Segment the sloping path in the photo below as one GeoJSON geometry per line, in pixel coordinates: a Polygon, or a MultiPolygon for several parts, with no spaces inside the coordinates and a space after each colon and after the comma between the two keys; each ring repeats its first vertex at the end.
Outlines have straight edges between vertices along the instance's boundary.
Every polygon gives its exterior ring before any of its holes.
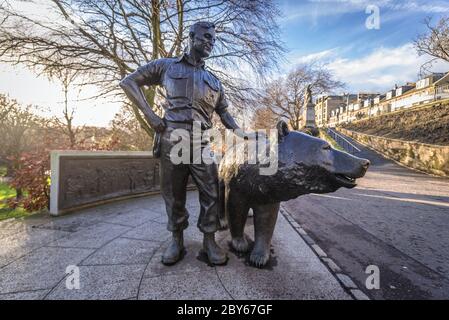
{"type": "Polygon", "coordinates": [[[360,288],[365,288],[365,282],[368,276],[365,272],[368,265],[377,265],[380,270],[380,290],[363,290],[374,299],[449,299],[449,179],[436,177],[403,167],[347,137],[353,143],[362,151],[354,155],[370,159],[371,165],[365,177],[358,180],[358,186],[351,190],[343,188],[334,193],[325,195],[307,195],[286,203],[286,209],[290,208],[294,218],[339,266],[354,279],[360,288]]]}

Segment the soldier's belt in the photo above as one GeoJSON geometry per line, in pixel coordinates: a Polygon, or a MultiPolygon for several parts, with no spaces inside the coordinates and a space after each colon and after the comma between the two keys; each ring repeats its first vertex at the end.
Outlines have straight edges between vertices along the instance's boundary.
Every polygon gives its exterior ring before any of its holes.
{"type": "MultiPolygon", "coordinates": [[[[165,122],[167,126],[168,127],[176,129],[183,129],[191,131],[193,128],[193,123],[177,122],[165,120],[165,122]]],[[[203,130],[207,130],[208,128],[207,126],[202,123],[201,125],[201,129],[203,130]]]]}

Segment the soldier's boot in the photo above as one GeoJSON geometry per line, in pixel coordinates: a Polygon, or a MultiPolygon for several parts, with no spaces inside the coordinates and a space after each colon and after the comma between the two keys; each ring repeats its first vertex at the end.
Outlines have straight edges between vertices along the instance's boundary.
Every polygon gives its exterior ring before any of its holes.
{"type": "Polygon", "coordinates": [[[222,265],[226,263],[227,261],[227,257],[226,253],[215,241],[215,233],[204,233],[203,244],[203,249],[206,254],[207,254],[209,262],[212,264],[217,265],[222,265]]]}
{"type": "Polygon", "coordinates": [[[171,242],[165,251],[162,257],[162,263],[165,265],[173,265],[179,261],[184,257],[185,251],[183,241],[183,231],[175,231],[171,234],[173,235],[171,242]]]}

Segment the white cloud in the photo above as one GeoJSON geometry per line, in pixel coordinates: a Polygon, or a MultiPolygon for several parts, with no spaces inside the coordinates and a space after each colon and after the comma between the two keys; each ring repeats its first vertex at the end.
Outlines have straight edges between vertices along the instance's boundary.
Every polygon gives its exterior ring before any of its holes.
{"type": "MultiPolygon", "coordinates": [[[[328,68],[333,72],[337,79],[346,83],[349,90],[353,92],[361,91],[382,92],[386,92],[396,84],[402,84],[416,81],[421,67],[426,61],[431,59],[427,56],[418,56],[411,42],[394,48],[389,48],[381,47],[376,49],[368,55],[355,59],[351,59],[340,56],[338,50],[334,49],[328,50],[294,58],[292,61],[301,62],[306,62],[311,61],[311,57],[325,57],[319,61],[327,64],[328,68]]],[[[438,72],[445,72],[449,71],[449,63],[443,62],[439,62],[433,66],[433,71],[438,72]]]]}
{"type": "Polygon", "coordinates": [[[317,61],[323,61],[335,56],[336,52],[337,52],[338,48],[334,48],[332,49],[326,50],[314,53],[309,54],[304,56],[300,56],[292,59],[290,59],[290,61],[293,65],[309,63],[317,61]]]}
{"type": "MultiPolygon", "coordinates": [[[[413,82],[417,80],[418,75],[420,68],[430,58],[425,56],[418,56],[412,44],[410,43],[394,48],[381,48],[377,49],[367,56],[352,60],[343,58],[337,58],[329,64],[329,68],[333,71],[336,77],[347,83],[349,87],[354,90],[369,91],[378,91],[383,92],[388,90],[396,84],[401,84],[407,82],[413,82]]],[[[436,64],[433,69],[435,71],[444,72],[449,71],[449,64],[442,62],[436,64]]]]}
{"type": "Polygon", "coordinates": [[[397,10],[411,11],[415,12],[436,13],[434,14],[443,13],[449,13],[449,7],[446,1],[425,1],[421,0],[419,1],[405,1],[401,3],[392,3],[386,6],[390,9],[397,10]]]}
{"type": "Polygon", "coordinates": [[[395,12],[401,16],[404,16],[410,13],[414,13],[418,12],[430,14],[445,14],[449,13],[449,7],[446,0],[405,0],[401,1],[391,0],[379,0],[375,1],[369,0],[310,0],[291,5],[283,5],[284,17],[281,22],[286,23],[300,19],[310,19],[314,21],[321,17],[336,16],[350,13],[359,12],[365,14],[365,9],[370,5],[376,5],[382,9],[387,9],[390,13],[395,12]]]}

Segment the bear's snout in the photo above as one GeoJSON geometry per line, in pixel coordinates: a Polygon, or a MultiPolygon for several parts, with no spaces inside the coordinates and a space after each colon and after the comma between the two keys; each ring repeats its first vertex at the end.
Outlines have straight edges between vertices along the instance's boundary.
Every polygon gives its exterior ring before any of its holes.
{"type": "Polygon", "coordinates": [[[346,173],[349,177],[356,179],[359,178],[362,178],[366,173],[369,167],[370,163],[371,162],[367,159],[362,158],[354,157],[354,165],[352,166],[352,170],[348,170],[350,171],[346,173]]]}
{"type": "Polygon", "coordinates": [[[370,164],[370,161],[367,159],[357,157],[347,153],[336,150],[334,152],[334,175],[339,185],[347,188],[351,188],[355,187],[356,183],[356,179],[363,177],[367,171],[370,164]]]}
{"type": "Polygon", "coordinates": [[[370,165],[370,161],[367,159],[363,159],[362,157],[361,161],[361,165],[362,169],[361,168],[361,173],[360,177],[363,177],[368,169],[370,165]]]}

